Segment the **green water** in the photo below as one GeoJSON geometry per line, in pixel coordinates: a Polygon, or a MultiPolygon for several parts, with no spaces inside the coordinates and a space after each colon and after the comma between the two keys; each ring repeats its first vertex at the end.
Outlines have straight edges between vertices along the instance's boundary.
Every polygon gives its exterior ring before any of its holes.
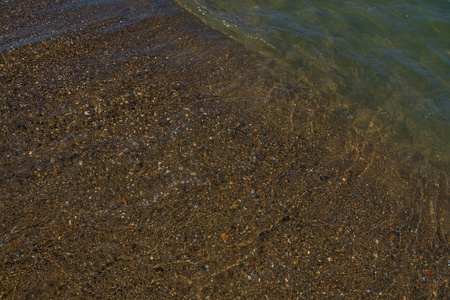
{"type": "Polygon", "coordinates": [[[257,0],[178,0],[182,5],[211,25],[244,43],[247,47],[273,57],[284,64],[300,81],[318,91],[355,108],[356,122],[364,123],[367,130],[383,131],[382,135],[394,141],[405,140],[413,150],[421,153],[427,161],[448,166],[450,143],[450,15],[450,1],[407,1],[403,0],[385,1],[353,1],[257,0]]]}

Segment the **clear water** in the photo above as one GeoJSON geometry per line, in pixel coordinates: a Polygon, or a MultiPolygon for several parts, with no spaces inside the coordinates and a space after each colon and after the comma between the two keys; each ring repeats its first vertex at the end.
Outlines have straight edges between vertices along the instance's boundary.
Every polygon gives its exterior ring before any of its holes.
{"type": "Polygon", "coordinates": [[[210,24],[244,43],[251,48],[271,56],[286,64],[293,74],[313,88],[331,93],[334,97],[353,105],[361,118],[373,125],[374,116],[381,113],[389,120],[391,130],[412,142],[412,147],[421,152],[431,161],[448,163],[450,143],[450,2],[446,0],[409,1],[403,0],[382,1],[362,0],[321,0],[178,0],[181,4],[210,24]]]}

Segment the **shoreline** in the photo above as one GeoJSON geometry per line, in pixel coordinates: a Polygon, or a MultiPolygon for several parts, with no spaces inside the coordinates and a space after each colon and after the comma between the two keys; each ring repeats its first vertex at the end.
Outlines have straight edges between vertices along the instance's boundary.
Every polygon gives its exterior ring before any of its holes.
{"type": "Polygon", "coordinates": [[[0,258],[0,298],[33,296],[54,297],[157,298],[179,297],[196,298],[324,297],[445,298],[448,289],[448,222],[437,205],[444,204],[448,195],[447,183],[424,177],[420,170],[398,161],[395,151],[365,138],[349,126],[348,111],[283,77],[276,64],[211,29],[173,3],[160,0],[150,4],[126,1],[127,9],[131,12],[150,10],[146,18],[134,23],[132,12],[122,19],[126,26],[110,30],[119,20],[112,18],[49,40],[3,52],[4,60],[0,66],[1,90],[1,119],[0,258]],[[434,220],[426,215],[432,208],[435,212],[434,220]]]}

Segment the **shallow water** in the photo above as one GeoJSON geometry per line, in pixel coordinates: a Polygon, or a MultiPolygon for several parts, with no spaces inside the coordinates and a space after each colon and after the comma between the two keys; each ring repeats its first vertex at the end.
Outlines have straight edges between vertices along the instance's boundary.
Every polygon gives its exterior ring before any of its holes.
{"type": "MultiPolygon", "coordinates": [[[[0,14],[1,41],[9,50],[0,51],[0,285],[0,298],[155,298],[222,299],[263,298],[444,298],[448,289],[448,180],[420,164],[420,154],[402,162],[399,145],[378,142],[383,131],[358,125],[351,107],[320,94],[286,72],[286,68],[212,29],[170,1],[53,1],[31,0],[21,6],[22,1],[1,1],[0,14]],[[49,31],[67,28],[51,36],[49,31]]],[[[386,122],[385,114],[379,113],[377,121],[386,122]]]]}
{"type": "Polygon", "coordinates": [[[281,0],[277,1],[221,0],[178,0],[181,4],[211,25],[237,39],[254,50],[262,52],[283,62],[291,72],[308,85],[324,94],[330,94],[338,101],[354,107],[357,123],[370,130],[383,131],[383,138],[408,144],[412,151],[418,151],[428,160],[448,169],[450,142],[450,51],[450,5],[448,1],[435,0],[429,1],[411,1],[399,0],[386,2],[362,1],[313,1],[281,0]]]}
{"type": "MultiPolygon", "coordinates": [[[[266,80],[264,88],[252,83],[239,97],[246,99],[251,94],[252,104],[257,110],[265,111],[264,118],[274,131],[285,130],[283,122],[288,122],[291,135],[317,135],[318,140],[322,138],[310,118],[322,118],[322,127],[330,117],[323,112],[312,112],[307,103],[315,102],[328,106],[329,112],[339,111],[340,119],[330,126],[339,127],[364,145],[374,143],[394,153],[398,160],[406,162],[426,177],[431,174],[440,174],[436,180],[447,187],[449,163],[446,139],[448,135],[446,84],[446,36],[439,34],[437,40],[431,38],[433,32],[445,32],[447,23],[442,13],[447,9],[446,3],[417,4],[413,14],[404,17],[414,23],[400,22],[400,7],[395,12],[387,6],[366,6],[348,2],[344,7],[341,2],[319,3],[280,1],[272,2],[202,1],[181,1],[205,21],[236,38],[245,45],[276,59],[276,63],[261,60],[258,64],[261,73],[258,82],[266,80]],[[433,48],[440,58],[414,61],[413,57],[424,47],[433,48]],[[371,16],[384,14],[400,27],[388,33],[379,30],[389,25],[371,16]],[[402,26],[405,32],[413,28],[422,33],[417,39],[394,37],[402,26]],[[420,10],[430,5],[427,27],[420,30],[420,10]],[[412,87],[416,73],[428,74],[423,80],[425,85],[412,87]],[[397,64],[392,61],[393,52],[412,59],[400,59],[405,64],[397,64]],[[407,73],[405,69],[413,66],[420,71],[407,73]],[[407,51],[410,44],[419,45],[415,51],[407,51]],[[276,75],[268,80],[266,74],[276,75]],[[434,67],[433,72],[424,72],[434,67]],[[404,43],[396,43],[398,38],[404,43]],[[411,77],[401,77],[408,73],[411,77]]],[[[8,57],[16,50],[37,44],[38,48],[47,42],[69,39],[91,33],[100,36],[126,31],[153,17],[171,16],[174,8],[163,1],[144,2],[107,0],[103,1],[80,0],[57,3],[36,2],[32,5],[19,4],[7,11],[11,4],[6,2],[0,8],[3,15],[0,37],[0,53],[7,70],[11,62],[8,57]]],[[[107,46],[102,54],[91,53],[82,76],[95,77],[98,72],[106,72],[125,58],[113,55],[114,46],[107,46]]],[[[144,44],[124,54],[127,59],[131,57],[139,58],[149,52],[163,50],[172,43],[169,39],[167,44],[144,44]]],[[[436,209],[445,212],[448,202],[443,195],[438,208],[424,209],[433,215],[436,209]]],[[[201,54],[186,54],[181,50],[181,64],[194,57],[201,59],[201,54]]],[[[50,80],[63,84],[70,74],[59,74],[50,80]]],[[[330,138],[329,149],[338,157],[341,151],[330,138]]],[[[6,87],[4,97],[11,92],[11,81],[6,87]]],[[[235,78],[233,86],[242,84],[242,78],[235,78]]],[[[71,44],[67,41],[64,51],[70,51],[71,44]]],[[[221,58],[222,53],[217,52],[217,59],[221,58]]],[[[204,87],[197,85],[200,92],[204,87]]]]}

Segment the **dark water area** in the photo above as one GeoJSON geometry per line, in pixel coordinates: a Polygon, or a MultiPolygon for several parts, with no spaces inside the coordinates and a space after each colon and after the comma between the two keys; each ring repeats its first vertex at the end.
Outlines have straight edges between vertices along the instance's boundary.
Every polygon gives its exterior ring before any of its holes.
{"type": "Polygon", "coordinates": [[[415,152],[422,154],[425,163],[430,163],[450,172],[450,72],[450,38],[450,2],[440,0],[413,1],[397,0],[385,2],[341,0],[330,1],[288,0],[271,1],[257,0],[178,0],[181,4],[207,23],[242,43],[247,47],[270,56],[285,66],[287,72],[307,86],[321,93],[321,97],[330,97],[351,108],[356,126],[364,126],[367,131],[382,131],[381,138],[392,143],[403,144],[408,156],[415,152]]]}
{"type": "Polygon", "coordinates": [[[31,1],[1,1],[0,11],[0,298],[14,298],[226,298],[379,298],[444,299],[449,291],[448,220],[448,180],[444,171],[423,163],[420,153],[404,157],[402,149],[355,125],[351,109],[292,78],[276,60],[265,57],[207,26],[171,1],[31,1]]]}

